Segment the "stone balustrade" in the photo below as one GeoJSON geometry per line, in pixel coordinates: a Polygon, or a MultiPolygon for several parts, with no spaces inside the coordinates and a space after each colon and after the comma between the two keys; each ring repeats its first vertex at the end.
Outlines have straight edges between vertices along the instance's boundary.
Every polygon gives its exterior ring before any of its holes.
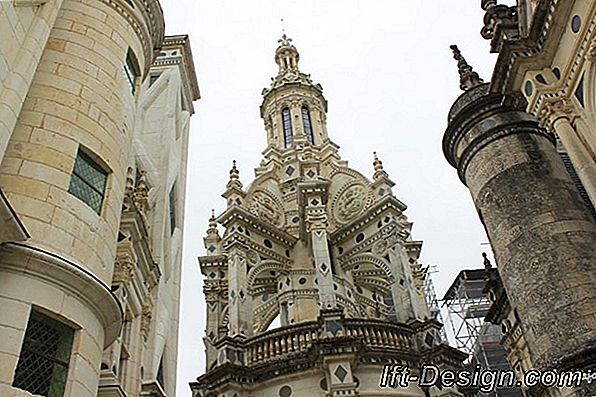
{"type": "Polygon", "coordinates": [[[272,330],[255,337],[244,340],[225,338],[218,345],[220,351],[234,351],[234,354],[222,354],[219,363],[232,362],[247,366],[261,365],[271,361],[276,361],[307,352],[316,345],[321,345],[331,342],[335,344],[340,341],[348,342],[352,345],[375,349],[385,349],[397,351],[404,351],[411,350],[415,344],[412,330],[402,325],[382,321],[359,319],[343,319],[330,331],[326,323],[318,321],[310,322],[272,330]]]}

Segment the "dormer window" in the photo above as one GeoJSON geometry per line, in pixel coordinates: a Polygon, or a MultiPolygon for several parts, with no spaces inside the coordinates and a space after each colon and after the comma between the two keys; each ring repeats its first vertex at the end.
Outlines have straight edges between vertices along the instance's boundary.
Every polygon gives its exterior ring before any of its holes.
{"type": "Polygon", "coordinates": [[[293,138],[291,122],[290,109],[285,107],[282,111],[282,116],[284,135],[284,144],[285,148],[287,148],[291,146],[293,142],[293,138]]]}
{"type": "Polygon", "coordinates": [[[303,106],[301,110],[304,132],[307,138],[307,141],[312,145],[314,145],[314,135],[312,129],[309,110],[306,106],[303,106]]]}

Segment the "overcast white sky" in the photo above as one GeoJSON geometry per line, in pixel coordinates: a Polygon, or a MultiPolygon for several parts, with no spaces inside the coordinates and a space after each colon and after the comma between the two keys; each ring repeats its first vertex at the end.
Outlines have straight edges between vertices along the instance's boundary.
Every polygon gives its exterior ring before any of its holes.
{"type": "Polygon", "coordinates": [[[250,184],[266,143],[266,135],[259,115],[260,93],[277,71],[273,56],[281,30],[280,18],[284,18],[286,31],[301,54],[300,68],[323,86],[329,104],[328,128],[331,139],[341,146],[340,154],[356,169],[372,177],[372,151],[377,151],[396,186],[393,191],[409,207],[406,213],[414,223],[413,238],[423,240],[422,263],[439,265],[434,280],[438,295],[442,296],[460,269],[482,266],[481,252],[488,250],[487,241],[468,192],[442,154],[441,141],[445,128],[448,109],[459,94],[457,69],[449,48],[450,44],[457,43],[467,59],[486,80],[490,78],[495,57],[488,53],[488,43],[479,36],[483,13],[477,0],[160,0],[165,14],[167,34],[189,33],[202,97],[195,105],[196,112],[191,121],[189,176],[187,188],[178,382],[178,397],[190,397],[188,383],[204,372],[203,337],[205,319],[201,277],[196,257],[205,253],[202,241],[211,207],[221,213],[225,204],[220,195],[224,190],[232,160],[236,158],[244,185],[250,184]]]}

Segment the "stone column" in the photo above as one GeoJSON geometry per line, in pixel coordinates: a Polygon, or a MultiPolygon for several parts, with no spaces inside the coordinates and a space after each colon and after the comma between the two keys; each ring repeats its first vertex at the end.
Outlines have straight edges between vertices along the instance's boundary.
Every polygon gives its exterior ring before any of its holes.
{"type": "Polygon", "coordinates": [[[550,119],[553,126],[573,164],[575,170],[594,206],[596,206],[596,175],[594,172],[595,162],[579,137],[568,116],[557,112],[552,115],[550,119]]]}
{"type": "Polygon", "coordinates": [[[457,168],[460,178],[469,188],[480,218],[488,234],[503,282],[513,308],[517,309],[535,369],[585,368],[594,362],[596,345],[596,319],[594,312],[596,301],[596,223],[588,212],[555,149],[552,136],[539,126],[535,118],[508,105],[509,101],[500,94],[489,94],[487,84],[471,88],[457,100],[449,114],[449,125],[443,140],[443,148],[448,161],[457,168]]]}
{"type": "Polygon", "coordinates": [[[327,223],[326,207],[323,203],[323,195],[313,189],[313,192],[306,197],[306,222],[308,226],[308,232],[310,235],[311,244],[315,267],[315,271],[321,309],[331,309],[336,308],[336,298],[333,286],[333,274],[326,229],[327,223]]]}
{"type": "Polygon", "coordinates": [[[229,284],[228,288],[229,322],[229,336],[234,336],[241,335],[247,337],[252,336],[252,311],[247,290],[248,285],[247,274],[247,264],[246,253],[235,246],[230,252],[228,267],[228,280],[229,284]]]}
{"type": "Polygon", "coordinates": [[[417,310],[417,300],[415,288],[412,279],[409,262],[403,248],[399,244],[395,244],[388,252],[389,260],[391,269],[394,275],[394,279],[391,285],[391,291],[395,306],[396,317],[398,321],[404,323],[416,319],[422,319],[417,310]]]}

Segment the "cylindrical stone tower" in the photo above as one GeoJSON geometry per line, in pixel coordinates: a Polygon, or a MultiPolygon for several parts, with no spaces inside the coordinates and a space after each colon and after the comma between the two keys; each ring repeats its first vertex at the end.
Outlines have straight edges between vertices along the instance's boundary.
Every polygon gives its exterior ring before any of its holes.
{"type": "MultiPolygon", "coordinates": [[[[13,340],[10,351],[3,350],[1,361],[5,370],[0,372],[1,395],[13,395],[10,386],[31,391],[26,381],[18,379],[20,373],[29,371],[23,358],[33,328],[42,323],[59,338],[65,326],[74,331],[75,338],[69,353],[62,358],[69,374],[63,380],[64,396],[96,396],[102,349],[113,342],[119,332],[122,318],[121,310],[109,288],[112,278],[114,259],[137,101],[136,91],[152,62],[155,51],[163,42],[163,16],[158,1],[124,0],[56,0],[40,7],[56,7],[57,16],[53,24],[0,167],[0,185],[31,237],[25,243],[8,243],[0,247],[0,301],[8,314],[0,317],[0,338],[13,340]]],[[[70,350],[60,345],[64,353],[70,350]]]]}
{"type": "Polygon", "coordinates": [[[535,118],[509,104],[511,99],[489,91],[489,84],[483,84],[454,47],[460,68],[461,88],[466,92],[456,100],[449,114],[449,124],[443,140],[444,153],[450,164],[457,168],[461,180],[469,189],[494,251],[500,275],[512,305],[518,312],[533,365],[536,369],[555,369],[584,368],[593,363],[596,356],[596,318],[594,314],[596,297],[596,223],[584,205],[554,146],[554,137],[541,128],[535,118]]]}

